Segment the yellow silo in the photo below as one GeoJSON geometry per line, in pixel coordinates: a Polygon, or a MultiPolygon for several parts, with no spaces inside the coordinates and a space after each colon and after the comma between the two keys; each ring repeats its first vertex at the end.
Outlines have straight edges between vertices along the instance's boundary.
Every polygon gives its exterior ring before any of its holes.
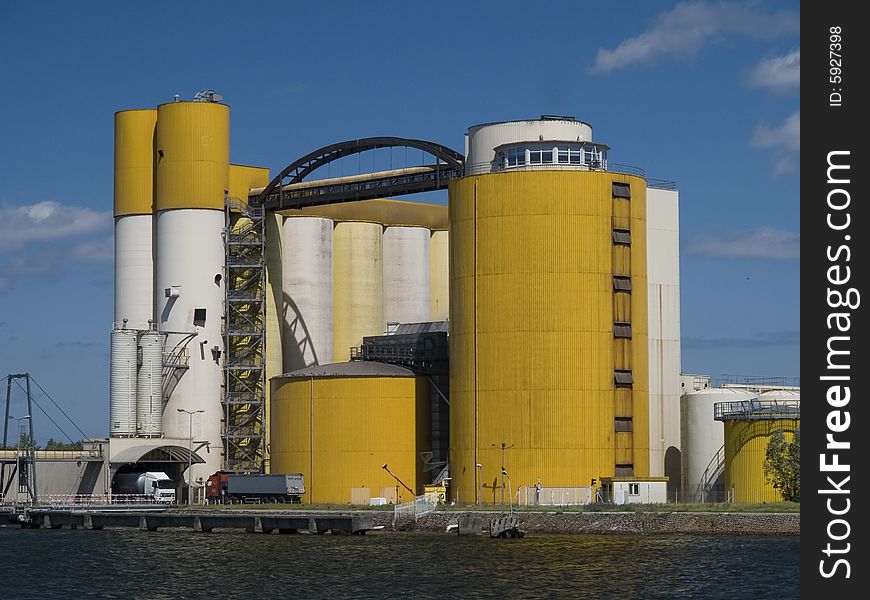
{"type": "Polygon", "coordinates": [[[272,379],[271,442],[272,472],[304,474],[306,492],[304,501],[309,503],[368,504],[371,497],[385,497],[391,502],[411,500],[428,483],[420,453],[430,449],[428,384],[425,377],[417,377],[409,370],[398,366],[372,362],[357,361],[309,367],[272,379]],[[384,469],[383,464],[412,490],[412,495],[384,469]]]}
{"type": "Polygon", "coordinates": [[[466,177],[451,186],[451,340],[451,433],[453,489],[462,501],[474,501],[476,487],[484,498],[486,486],[501,486],[501,443],[511,446],[505,460],[513,485],[533,485],[540,476],[545,486],[581,487],[595,478],[624,474],[637,477],[648,476],[646,299],[644,202],[625,201],[614,211],[613,182],[628,184],[633,198],[644,198],[645,184],[642,178],[601,172],[538,172],[493,173],[466,177]],[[632,235],[631,246],[614,248],[613,222],[624,218],[632,235]],[[613,277],[629,277],[631,290],[617,290],[613,277]],[[630,338],[615,336],[616,323],[630,325],[630,338]],[[477,469],[482,480],[474,482],[477,469]]]}
{"type": "Polygon", "coordinates": [[[714,407],[715,419],[724,422],[725,488],[734,503],[755,503],[778,502],[783,500],[782,494],[770,483],[764,471],[764,462],[771,436],[777,431],[782,431],[787,442],[791,444],[795,432],[800,426],[800,408],[799,399],[775,400],[766,399],[764,394],[758,399],[718,403],[714,407]]]}
{"type": "Polygon", "coordinates": [[[452,495],[461,502],[508,502],[521,486],[535,486],[539,478],[544,487],[584,487],[603,477],[649,477],[647,311],[645,181],[642,177],[599,170],[582,156],[606,157],[606,146],[582,142],[591,138],[591,127],[571,119],[557,122],[535,121],[485,125],[470,129],[467,176],[450,183],[450,410],[452,495]]]}
{"type": "Polygon", "coordinates": [[[229,106],[212,102],[173,102],[160,105],[158,109],[158,124],[156,132],[157,163],[156,194],[157,210],[182,209],[207,209],[224,210],[224,196],[228,189],[229,171],[229,106]]]}
{"type": "Polygon", "coordinates": [[[158,110],[153,109],[122,110],[115,114],[115,145],[114,212],[115,216],[148,214],[153,214],[153,187],[155,152],[154,145],[154,136],[158,110]]]}

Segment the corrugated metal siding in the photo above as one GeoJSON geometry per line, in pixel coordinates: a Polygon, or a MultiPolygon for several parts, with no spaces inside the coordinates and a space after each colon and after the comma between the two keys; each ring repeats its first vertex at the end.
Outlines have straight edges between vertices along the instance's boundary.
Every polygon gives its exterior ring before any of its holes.
{"type": "Polygon", "coordinates": [[[726,490],[734,490],[733,502],[739,503],[782,502],[782,496],[766,479],[762,468],[771,433],[779,429],[784,431],[786,440],[791,442],[794,430],[800,426],[800,420],[790,419],[776,420],[730,421],[724,422],[725,436],[725,482],[726,490]]]}
{"type": "MultiPolygon", "coordinates": [[[[272,472],[302,472],[306,481],[306,502],[346,504],[352,501],[353,488],[395,488],[396,482],[381,466],[386,463],[397,476],[419,494],[425,477],[420,452],[429,449],[428,383],[423,378],[401,377],[348,377],[303,379],[275,382],[272,422],[273,433],[272,472]]],[[[411,500],[407,491],[400,487],[400,501],[411,500]]]]}
{"type": "MultiPolygon", "coordinates": [[[[612,173],[539,171],[484,175],[464,178],[450,185],[451,275],[451,448],[453,494],[463,501],[475,501],[475,463],[482,464],[483,500],[500,499],[501,450],[491,444],[516,444],[504,457],[513,486],[535,484],[539,475],[547,486],[578,486],[588,484],[589,478],[613,475],[615,451],[613,370],[614,366],[612,256],[612,173]]],[[[635,335],[636,319],[646,317],[646,310],[637,310],[631,323],[637,344],[632,345],[631,365],[645,369],[646,359],[638,360],[638,347],[646,351],[646,324],[635,335]]],[[[643,384],[629,416],[645,410],[646,388],[643,384]]],[[[620,176],[634,185],[642,185],[642,179],[620,176]]],[[[645,265],[638,273],[645,287],[645,265]]],[[[643,187],[632,191],[642,199],[643,187]]],[[[634,379],[647,379],[645,370],[634,379]]],[[[639,426],[647,427],[645,413],[639,426]]],[[[642,476],[646,467],[635,470],[642,476]]],[[[639,447],[646,447],[645,435],[639,447]]]]}
{"type": "Polygon", "coordinates": [[[249,190],[253,188],[265,187],[270,181],[268,168],[230,164],[228,174],[228,197],[235,198],[247,202],[249,197],[249,190]]]}
{"type": "Polygon", "coordinates": [[[162,210],[182,208],[224,209],[224,195],[229,183],[229,109],[227,105],[205,102],[173,102],[159,106],[155,140],[155,145],[158,152],[156,172],[156,187],[155,192],[156,210],[162,210]]]}
{"type": "Polygon", "coordinates": [[[435,321],[448,320],[449,314],[449,233],[445,231],[433,231],[430,240],[430,320],[435,321]]]}
{"type": "Polygon", "coordinates": [[[269,427],[271,406],[271,387],[268,383],[272,377],[279,375],[283,372],[283,354],[281,320],[283,312],[282,283],[282,238],[281,234],[283,217],[274,213],[266,213],[265,222],[266,248],[265,252],[266,274],[266,288],[265,292],[266,306],[265,318],[266,324],[266,367],[265,412],[264,416],[266,449],[271,448],[271,427],[269,427]]]}
{"type": "Polygon", "coordinates": [[[115,114],[114,165],[114,216],[149,214],[153,213],[153,172],[155,161],[154,136],[157,118],[157,109],[121,111],[115,114]]]}

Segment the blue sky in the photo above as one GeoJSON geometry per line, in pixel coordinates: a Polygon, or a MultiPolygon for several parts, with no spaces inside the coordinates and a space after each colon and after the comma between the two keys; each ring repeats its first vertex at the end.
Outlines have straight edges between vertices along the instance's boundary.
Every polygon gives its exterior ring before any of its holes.
{"type": "MultiPolygon", "coordinates": [[[[7,2],[0,5],[0,154],[0,376],[28,370],[89,436],[108,434],[108,343],[113,311],[112,228],[114,111],[150,107],[209,88],[219,91],[231,107],[231,161],[280,169],[295,159],[328,143],[375,135],[395,135],[436,141],[462,151],[464,131],[474,123],[568,113],[593,125],[595,139],[611,145],[610,162],[641,166],[649,177],[676,180],[680,189],[683,371],[696,373],[797,377],[799,373],[799,1],[537,3],[511,1],[470,3],[358,2],[301,3],[163,2],[7,2]]],[[[65,437],[37,410],[36,430],[39,440],[65,437]]],[[[37,389],[36,399],[75,440],[80,436],[37,389]]],[[[19,391],[12,413],[24,415],[19,391]]]]}

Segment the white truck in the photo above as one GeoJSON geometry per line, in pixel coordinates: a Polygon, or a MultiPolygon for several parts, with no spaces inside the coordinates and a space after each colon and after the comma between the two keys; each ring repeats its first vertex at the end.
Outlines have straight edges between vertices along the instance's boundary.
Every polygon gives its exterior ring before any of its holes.
{"type": "Polygon", "coordinates": [[[138,498],[143,498],[148,501],[170,504],[176,501],[175,483],[163,472],[143,472],[141,473],[125,473],[117,474],[114,479],[115,489],[113,493],[121,499],[127,499],[134,500],[138,498]]]}

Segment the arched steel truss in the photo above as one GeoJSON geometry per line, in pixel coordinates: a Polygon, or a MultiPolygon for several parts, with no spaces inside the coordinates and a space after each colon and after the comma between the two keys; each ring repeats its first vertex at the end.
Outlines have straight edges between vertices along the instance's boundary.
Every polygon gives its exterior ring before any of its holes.
{"type": "Polygon", "coordinates": [[[309,153],[290,164],[275,177],[258,196],[253,203],[263,206],[268,210],[275,210],[366,199],[387,197],[446,188],[448,181],[463,174],[464,166],[463,155],[443,145],[423,140],[395,137],[372,137],[335,143],[309,153]],[[374,149],[402,147],[419,149],[436,157],[436,162],[427,172],[409,174],[399,173],[360,182],[345,182],[296,190],[285,190],[285,186],[301,182],[313,171],[335,160],[374,149]]]}

